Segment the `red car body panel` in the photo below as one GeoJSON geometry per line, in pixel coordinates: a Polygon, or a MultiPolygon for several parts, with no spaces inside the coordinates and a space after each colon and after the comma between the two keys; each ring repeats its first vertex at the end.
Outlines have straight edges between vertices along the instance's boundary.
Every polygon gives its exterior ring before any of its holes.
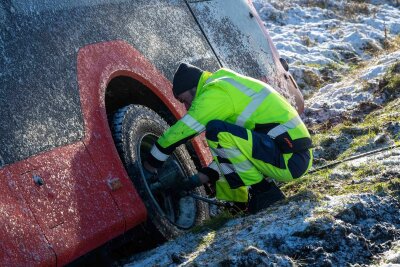
{"type": "MultiPolygon", "coordinates": [[[[85,130],[84,144],[99,172],[104,185],[112,179],[118,178],[123,186],[118,189],[110,192],[124,217],[126,230],[131,228],[146,220],[146,209],[124,168],[120,160],[111,135],[108,124],[104,98],[108,83],[114,78],[120,76],[130,77],[140,82],[157,95],[178,120],[186,113],[185,107],[173,97],[171,83],[138,51],[130,45],[123,41],[112,41],[85,46],[78,51],[78,81],[81,98],[85,130]]],[[[200,136],[194,140],[193,144],[201,162],[205,165],[211,162],[211,156],[200,136]]],[[[89,249],[94,249],[96,243],[88,244],[89,249]]],[[[114,232],[116,236],[119,232],[114,232]]]]}
{"type": "Polygon", "coordinates": [[[0,170],[0,183],[7,186],[0,187],[0,202],[2,203],[1,210],[3,216],[0,216],[0,252],[1,266],[56,266],[56,256],[54,251],[49,245],[43,233],[41,228],[37,223],[29,207],[19,189],[20,185],[16,181],[20,180],[21,175],[32,169],[30,164],[26,161],[22,161],[0,170]]]}
{"type": "Polygon", "coordinates": [[[30,158],[28,162],[34,167],[31,171],[21,176],[18,182],[32,212],[48,241],[57,255],[57,265],[61,266],[82,255],[124,231],[124,225],[122,214],[119,210],[110,193],[110,189],[107,184],[107,177],[103,177],[92,160],[83,142],[77,142],[30,158]],[[40,176],[45,183],[41,186],[32,186],[34,174],[40,176]],[[91,204],[95,201],[95,205],[91,204]]]}

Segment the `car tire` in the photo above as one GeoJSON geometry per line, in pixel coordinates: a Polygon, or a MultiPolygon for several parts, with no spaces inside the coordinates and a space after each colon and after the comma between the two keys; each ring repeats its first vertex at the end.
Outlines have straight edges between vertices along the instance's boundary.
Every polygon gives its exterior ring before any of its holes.
{"type": "MultiPolygon", "coordinates": [[[[130,178],[147,208],[148,215],[148,219],[145,226],[147,230],[155,231],[167,240],[171,239],[199,224],[208,217],[208,205],[189,196],[185,196],[172,191],[168,192],[156,193],[151,192],[148,181],[144,177],[142,163],[146,158],[154,142],[168,129],[169,125],[154,111],[144,106],[138,105],[130,105],[120,109],[114,114],[113,121],[113,136],[118,152],[130,178]]],[[[167,164],[173,164],[177,165],[186,177],[195,173],[196,169],[184,145],[180,145],[174,152],[163,166],[167,164]]],[[[193,193],[205,195],[204,188],[200,187],[193,190],[193,193]]]]}

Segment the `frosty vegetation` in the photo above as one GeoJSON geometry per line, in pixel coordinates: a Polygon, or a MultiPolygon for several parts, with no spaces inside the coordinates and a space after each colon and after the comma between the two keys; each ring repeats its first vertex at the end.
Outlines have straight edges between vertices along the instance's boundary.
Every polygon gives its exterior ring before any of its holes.
{"type": "MultiPolygon", "coordinates": [[[[400,148],[370,156],[313,173],[281,187],[288,199],[256,215],[231,217],[224,215],[213,219],[201,228],[151,251],[135,256],[127,262],[127,266],[349,266],[382,266],[400,263],[400,148]]],[[[306,97],[306,111],[303,117],[311,130],[315,147],[315,167],[374,149],[399,144],[400,133],[400,2],[395,0],[372,0],[368,1],[348,0],[294,0],[288,1],[268,0],[254,0],[254,4],[270,33],[282,57],[288,60],[291,70],[306,97]]]]}

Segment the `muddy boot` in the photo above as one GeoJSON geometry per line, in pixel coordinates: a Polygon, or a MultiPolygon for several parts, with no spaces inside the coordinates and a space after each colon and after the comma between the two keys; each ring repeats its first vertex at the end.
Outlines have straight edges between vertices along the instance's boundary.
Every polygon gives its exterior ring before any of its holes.
{"type": "Polygon", "coordinates": [[[250,199],[248,207],[248,212],[252,214],[259,212],[259,211],[268,207],[280,200],[285,199],[285,196],[280,189],[276,185],[273,181],[270,182],[264,179],[259,183],[251,186],[250,190],[249,188],[250,199]]]}

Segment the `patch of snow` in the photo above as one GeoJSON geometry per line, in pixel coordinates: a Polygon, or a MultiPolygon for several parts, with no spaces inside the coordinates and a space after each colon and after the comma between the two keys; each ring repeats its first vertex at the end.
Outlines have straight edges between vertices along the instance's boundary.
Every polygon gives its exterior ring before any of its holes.
{"type": "Polygon", "coordinates": [[[370,61],[370,66],[365,69],[358,74],[336,83],[329,84],[323,87],[309,99],[306,102],[306,113],[308,122],[321,123],[333,117],[345,114],[347,112],[357,107],[362,102],[370,102],[378,105],[383,102],[382,96],[375,94],[372,90],[368,90],[367,84],[376,84],[394,63],[400,61],[400,51],[391,53],[370,61]]]}
{"type": "Polygon", "coordinates": [[[381,261],[385,263],[387,264],[380,264],[380,266],[388,266],[386,267],[393,266],[399,266],[400,264],[400,241],[396,241],[398,242],[394,242],[394,243],[391,250],[387,251],[384,253],[381,261]]]}
{"type": "Polygon", "coordinates": [[[230,266],[257,265],[268,265],[291,266],[300,262],[317,265],[330,262],[334,265],[342,266],[348,263],[357,263],[368,262],[368,257],[381,252],[385,242],[393,239],[399,232],[400,217],[399,203],[391,197],[366,194],[327,197],[318,203],[308,200],[295,201],[279,206],[275,206],[259,214],[233,220],[217,231],[210,231],[197,234],[189,234],[169,242],[154,250],[135,256],[130,263],[124,266],[217,266],[226,264],[230,266]]]}
{"type": "Polygon", "coordinates": [[[352,4],[357,5],[350,1],[319,0],[311,1],[301,0],[285,1],[273,0],[269,1],[261,0],[253,0],[254,4],[265,24],[280,54],[290,63],[293,75],[305,92],[317,89],[314,85],[307,84],[304,80],[304,70],[312,70],[317,75],[322,76],[320,69],[330,64],[346,62],[355,63],[361,60],[370,60],[372,57],[368,50],[382,51],[384,38],[392,38],[400,34],[400,13],[394,2],[386,1],[373,1],[369,3],[357,3],[367,8],[366,14],[345,14],[352,8],[352,4]],[[319,65],[318,69],[309,65],[319,65]]]}

